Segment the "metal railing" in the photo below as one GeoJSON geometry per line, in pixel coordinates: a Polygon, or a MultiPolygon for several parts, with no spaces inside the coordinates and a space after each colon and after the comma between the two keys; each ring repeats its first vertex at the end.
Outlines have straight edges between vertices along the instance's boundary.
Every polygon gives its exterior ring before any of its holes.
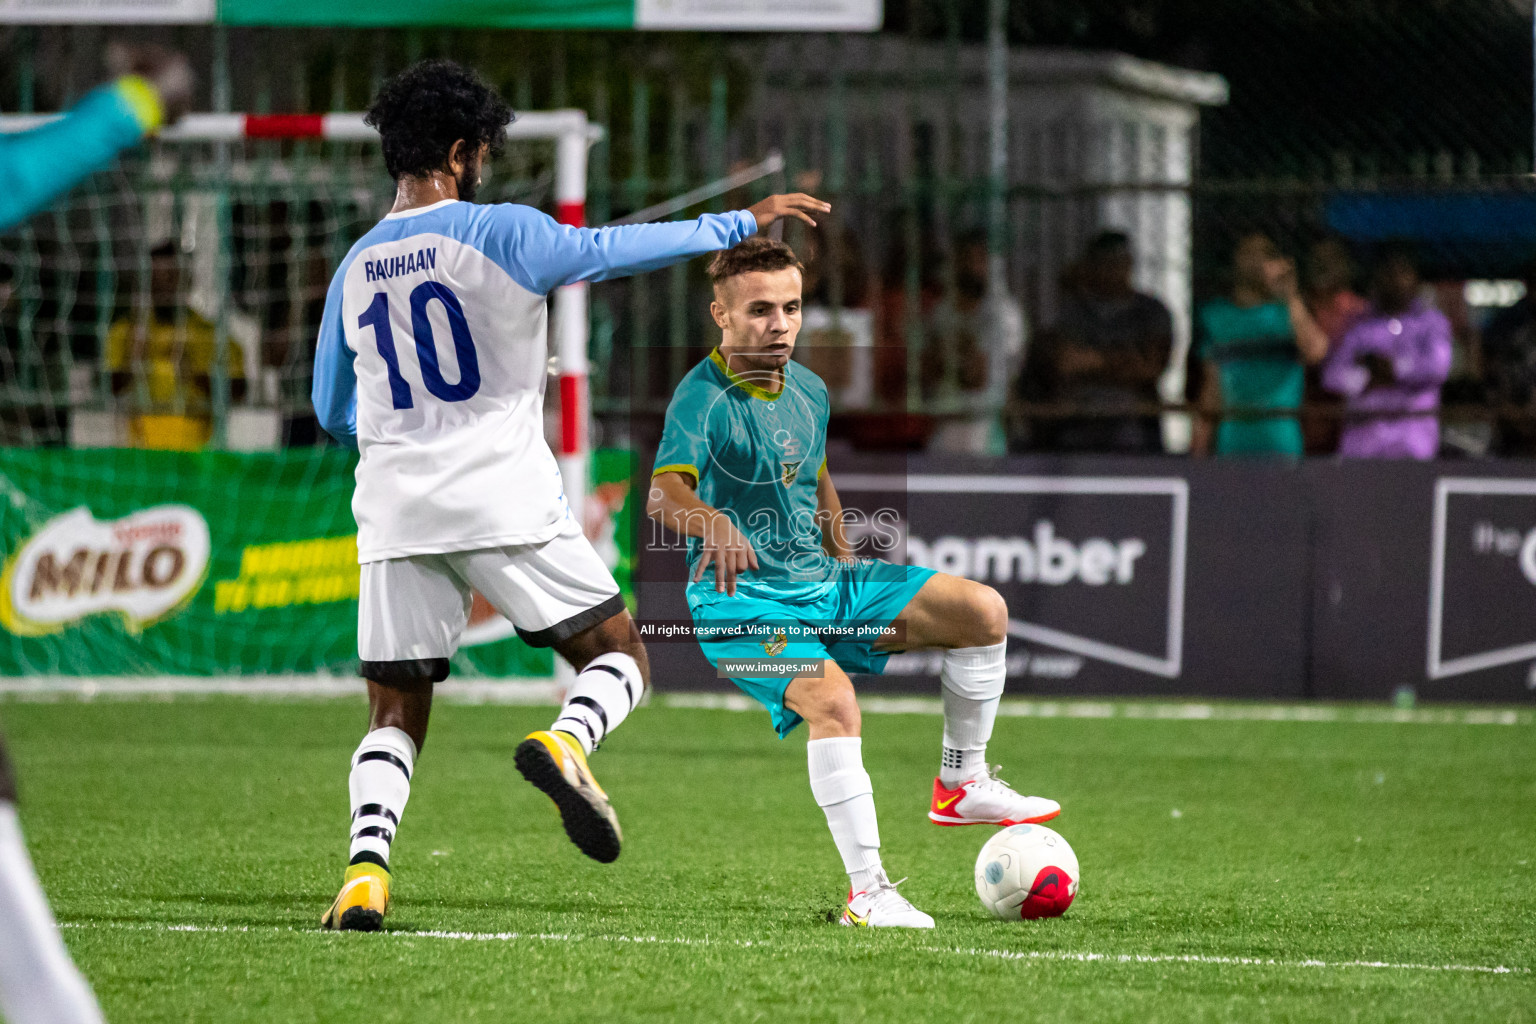
{"type": "MultiPolygon", "coordinates": [[[[1383,194],[1402,188],[1511,194],[1529,187],[1515,172],[1528,166],[1529,81],[1504,73],[1511,7],[1471,0],[1453,13],[1391,12],[1366,2],[1335,14],[1213,8],[1205,20],[1216,76],[1176,68],[1173,47],[1154,34],[1143,44],[1056,18],[1052,4],[1014,5],[1008,27],[1017,44],[1077,44],[1078,50],[1016,48],[1009,56],[1009,122],[1001,226],[997,221],[981,23],[954,4],[886,5],[893,30],[873,37],[632,35],[585,33],[184,30],[175,39],[208,74],[204,108],[261,112],[358,109],[387,74],[415,57],[447,54],[479,67],[519,109],[578,106],[609,131],[590,151],[589,223],[600,224],[666,202],[782,151],[782,185],[823,194],[838,211],[822,231],[787,235],[811,266],[807,295],[823,345],[846,344],[849,372],[875,377],[837,389],[836,401],[853,415],[903,412],[948,417],[973,406],[951,338],[934,320],[967,297],[967,252],[1001,236],[1005,285],[1034,334],[1054,323],[1063,275],[1098,228],[1123,227],[1135,238],[1138,286],[1170,306],[1178,335],[1164,396],[1177,395],[1196,299],[1219,292],[1233,234],[1260,225],[1293,253],[1329,227],[1326,202],[1341,192],[1383,194]],[[1307,98],[1328,82],[1403,81],[1402,56],[1455,102],[1417,118],[1414,104],[1362,91],[1339,93],[1323,124],[1307,98]],[[1328,39],[1367,39],[1372,45],[1329,57],[1328,39]],[[1099,122],[1085,115],[1090,101],[1122,112],[1099,122]],[[1102,53],[1119,45],[1163,64],[1102,53]],[[1263,32],[1291,43],[1266,48],[1263,32]]],[[[115,409],[127,392],[110,371],[111,328],[144,306],[154,242],[174,235],[194,315],[221,309],[246,364],[244,394],[210,415],[224,421],[249,409],[276,410],[280,443],[311,444],[317,437],[307,406],[309,359],[326,277],[390,192],[375,151],[363,143],[249,143],[228,151],[150,148],[0,242],[0,441],[65,444],[79,413],[115,409]]],[[[613,426],[663,407],[678,379],[713,343],[706,283],[695,266],[593,288],[593,408],[613,426]]],[[[77,27],[0,33],[0,108],[59,109],[90,86],[103,31],[77,27]]],[[[491,174],[491,197],[550,205],[548,156],[515,146],[491,174]]],[[[677,212],[744,206],[779,184],[762,179],[677,212]]],[[[1508,252],[1456,270],[1477,278],[1512,274],[1508,252]]]]}

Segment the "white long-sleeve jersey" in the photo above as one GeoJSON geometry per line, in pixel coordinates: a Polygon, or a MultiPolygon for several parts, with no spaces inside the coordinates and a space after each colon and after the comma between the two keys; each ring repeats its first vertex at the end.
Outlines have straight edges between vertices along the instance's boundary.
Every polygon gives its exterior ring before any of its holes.
{"type": "Polygon", "coordinates": [[[544,438],[542,413],[547,361],[547,293],[564,284],[613,278],[655,269],[735,244],[756,231],[754,216],[744,211],[681,222],[588,230],[564,226],[529,206],[482,205],[450,200],[388,216],[355,244],[331,280],[317,346],[312,398],[321,424],[334,438],[360,451],[353,502],[361,563],[411,555],[543,542],[557,534],[568,511],[556,461],[544,438]]]}

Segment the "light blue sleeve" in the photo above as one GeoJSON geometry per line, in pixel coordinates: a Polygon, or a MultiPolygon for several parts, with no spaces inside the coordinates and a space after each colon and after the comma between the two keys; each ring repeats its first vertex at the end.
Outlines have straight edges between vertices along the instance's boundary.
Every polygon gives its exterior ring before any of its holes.
{"type": "Polygon", "coordinates": [[[584,281],[600,281],[659,269],[694,257],[735,245],[756,232],[756,219],[744,209],[720,215],[706,214],[694,220],[590,229],[565,226],[530,206],[504,204],[487,208],[488,222],[479,247],[521,285],[536,294],[547,294],[559,286],[584,281]]]}
{"type": "Polygon", "coordinates": [[[62,118],[27,132],[0,133],[0,232],[21,223],[94,172],[109,166],[121,151],[138,143],[144,137],[144,127],[115,83],[91,92],[62,118]]]}
{"type": "Polygon", "coordinates": [[[343,284],[353,258],[350,253],[338,269],[329,287],[316,346],[312,391],[312,402],[320,425],[343,447],[357,449],[357,406],[356,397],[357,381],[354,366],[355,354],[346,342],[342,320],[343,284]]]}

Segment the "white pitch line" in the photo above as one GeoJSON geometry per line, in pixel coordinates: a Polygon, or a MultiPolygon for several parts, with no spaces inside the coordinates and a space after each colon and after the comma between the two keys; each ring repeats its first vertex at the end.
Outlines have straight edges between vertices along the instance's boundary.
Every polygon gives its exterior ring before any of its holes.
{"type": "MultiPolygon", "coordinates": [[[[999,717],[1094,719],[1124,719],[1170,721],[1230,721],[1324,723],[1471,725],[1536,725],[1536,711],[1507,708],[1401,708],[1361,705],[1246,703],[1234,702],[1049,699],[1003,699],[998,711],[999,717]]],[[[761,711],[761,704],[741,693],[674,693],[661,695],[659,699],[667,707],[704,710],[761,711]]],[[[872,714],[942,714],[942,702],[937,698],[921,696],[884,697],[871,695],[859,697],[861,712],[872,714]]]]}
{"type": "Polygon", "coordinates": [[[1530,974],[1530,969],[1517,967],[1451,964],[1443,965],[1360,960],[1330,961],[1315,959],[1293,960],[1196,954],[1107,954],[1061,951],[1018,951],[928,947],[926,951],[1015,960],[1037,960],[1129,964],[1190,964],[1301,968],[1362,968],[1416,971],[1502,974],[1530,974]]]}
{"type": "MultiPolygon", "coordinates": [[[[363,679],[355,676],[306,675],[254,675],[244,676],[184,677],[175,676],[105,677],[32,676],[0,678],[0,696],[29,700],[86,699],[164,699],[181,697],[233,696],[261,699],[361,697],[367,693],[363,679]]],[[[554,705],[559,703],[559,685],[551,678],[522,678],[490,679],[468,678],[436,684],[433,695],[453,703],[476,704],[554,705]]]]}
{"type": "MultiPolygon", "coordinates": [[[[1531,726],[1536,723],[1536,710],[1506,707],[1437,707],[1403,708],[1369,705],[1180,700],[1008,698],[1000,704],[1000,717],[1180,721],[1531,726]]],[[[289,675],[230,677],[0,677],[0,698],[51,702],[63,699],[172,699],[180,697],[227,696],[262,699],[361,697],[365,691],[361,680],[354,677],[289,675]]],[[[465,679],[436,684],[434,697],[448,703],[552,706],[558,704],[562,691],[553,679],[465,679]]],[[[670,708],[762,713],[761,704],[739,692],[657,693],[655,702],[670,708]]],[[[939,698],[920,695],[886,696],[870,693],[860,697],[861,710],[870,714],[943,714],[939,698]]]]}
{"type": "MultiPolygon", "coordinates": [[[[1365,969],[1517,975],[1531,974],[1530,968],[1458,964],[1430,964],[1363,960],[1331,961],[1319,959],[1284,960],[1271,958],[1191,954],[1113,954],[1065,951],[1028,951],[932,946],[918,948],[921,952],[1016,960],[1119,964],[1177,964],[1304,969],[1365,969]]],[[[640,935],[587,935],[572,933],[481,932],[433,930],[386,930],[378,934],[385,938],[411,938],[476,942],[512,942],[527,941],[573,943],[592,941],[648,945],[708,946],[727,945],[742,948],[772,948],[775,943],[759,940],[721,939],[640,935]]],[[[328,934],[316,930],[277,926],[170,924],[159,922],[60,922],[60,929],[103,929],[191,933],[253,933],[328,934]]]]}

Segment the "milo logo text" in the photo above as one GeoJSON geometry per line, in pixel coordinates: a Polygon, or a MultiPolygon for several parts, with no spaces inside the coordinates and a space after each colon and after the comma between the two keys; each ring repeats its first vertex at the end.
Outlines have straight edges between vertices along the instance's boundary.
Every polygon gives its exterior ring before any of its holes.
{"type": "Polygon", "coordinates": [[[88,508],[81,507],[50,519],[7,558],[0,580],[0,626],[17,635],[39,635],[59,631],[72,622],[93,614],[115,611],[134,632],[174,612],[192,596],[202,582],[208,565],[210,546],[208,525],[200,513],[186,505],[166,504],[142,510],[117,520],[97,521],[88,508]]]}

